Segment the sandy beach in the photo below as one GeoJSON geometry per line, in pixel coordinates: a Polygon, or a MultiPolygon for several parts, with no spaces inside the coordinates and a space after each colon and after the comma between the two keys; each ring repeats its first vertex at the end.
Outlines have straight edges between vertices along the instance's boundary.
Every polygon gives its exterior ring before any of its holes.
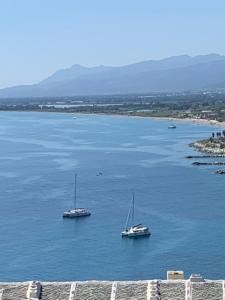
{"type": "Polygon", "coordinates": [[[202,119],[188,118],[183,118],[167,117],[147,117],[153,119],[167,120],[177,122],[190,122],[195,124],[204,125],[220,126],[225,127],[225,122],[219,122],[215,120],[202,119]]]}

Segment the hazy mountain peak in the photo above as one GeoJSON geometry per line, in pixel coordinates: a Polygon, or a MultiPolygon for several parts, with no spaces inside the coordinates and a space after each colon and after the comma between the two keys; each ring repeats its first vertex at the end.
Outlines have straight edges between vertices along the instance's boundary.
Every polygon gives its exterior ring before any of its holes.
{"type": "Polygon", "coordinates": [[[62,69],[62,70],[75,69],[84,69],[88,68],[84,66],[79,64],[75,64],[71,66],[72,67],[62,69]]]}
{"type": "Polygon", "coordinates": [[[207,54],[203,54],[195,56],[196,58],[207,57],[212,58],[210,59],[219,58],[223,58],[225,57],[221,55],[216,53],[211,53],[207,54]]]}
{"type": "Polygon", "coordinates": [[[89,67],[83,66],[79,64],[75,64],[71,66],[71,67],[59,70],[54,73],[49,77],[41,82],[41,84],[44,84],[61,82],[69,80],[73,80],[78,78],[81,76],[88,75],[105,71],[110,69],[113,67],[109,67],[102,65],[93,67],[89,67]]]}
{"type": "Polygon", "coordinates": [[[223,87],[221,83],[225,82],[225,56],[213,53],[205,55],[191,56],[185,54],[166,58],[158,60],[150,60],[136,63],[119,67],[111,67],[100,65],[92,67],[88,67],[77,64],[72,65],[71,67],[59,70],[38,84],[27,86],[21,86],[0,90],[0,97],[4,97],[63,96],[101,94],[116,94],[162,92],[181,91],[186,90],[193,91],[191,90],[211,89],[219,87],[223,87]]]}

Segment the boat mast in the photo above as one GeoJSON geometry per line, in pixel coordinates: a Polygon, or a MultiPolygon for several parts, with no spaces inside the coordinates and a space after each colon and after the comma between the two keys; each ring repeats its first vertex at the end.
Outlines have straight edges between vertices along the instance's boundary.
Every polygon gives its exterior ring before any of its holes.
{"type": "Polygon", "coordinates": [[[132,226],[134,223],[134,193],[133,191],[133,196],[130,206],[127,217],[125,226],[125,230],[129,229],[128,228],[128,225],[131,218],[132,220],[132,226]]]}
{"type": "Polygon", "coordinates": [[[77,198],[77,186],[76,188],[77,184],[77,175],[75,172],[75,180],[74,195],[74,207],[76,210],[77,198]]]}
{"type": "Polygon", "coordinates": [[[134,200],[135,194],[133,191],[132,196],[132,227],[134,224],[134,200]]]}

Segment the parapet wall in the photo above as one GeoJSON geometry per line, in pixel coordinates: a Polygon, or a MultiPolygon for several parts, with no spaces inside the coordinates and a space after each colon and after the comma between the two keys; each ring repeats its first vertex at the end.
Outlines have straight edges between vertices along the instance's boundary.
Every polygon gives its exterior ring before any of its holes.
{"type": "Polygon", "coordinates": [[[10,283],[0,283],[0,300],[36,300],[40,299],[45,300],[161,300],[216,300],[225,300],[225,294],[224,281],[214,281],[206,280],[203,282],[191,282],[188,280],[150,280],[148,281],[117,281],[113,282],[107,281],[66,282],[32,282],[10,283]],[[37,288],[35,291],[35,285],[37,288]]]}

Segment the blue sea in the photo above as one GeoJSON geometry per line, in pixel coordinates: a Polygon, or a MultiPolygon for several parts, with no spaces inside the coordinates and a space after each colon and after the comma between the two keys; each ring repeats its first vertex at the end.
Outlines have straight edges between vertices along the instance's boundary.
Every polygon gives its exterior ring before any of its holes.
{"type": "Polygon", "coordinates": [[[177,130],[168,130],[169,121],[144,118],[115,116],[77,115],[76,120],[71,114],[41,113],[1,112],[0,118],[0,281],[16,281],[36,279],[43,280],[128,280],[165,278],[167,269],[182,269],[188,277],[192,273],[200,273],[205,277],[216,279],[224,278],[225,260],[225,176],[215,175],[213,171],[219,168],[193,166],[185,156],[198,153],[188,146],[189,143],[208,136],[219,128],[208,125],[198,125],[187,122],[177,122],[177,130]],[[135,191],[135,221],[149,226],[152,233],[151,238],[131,239],[121,238],[121,231],[124,227],[133,191],[135,191]],[[78,219],[62,219],[62,212],[73,206],[74,186],[74,173],[78,173],[77,194],[79,205],[91,209],[92,217],[78,219]],[[97,176],[101,171],[103,175],[97,176]]]}

